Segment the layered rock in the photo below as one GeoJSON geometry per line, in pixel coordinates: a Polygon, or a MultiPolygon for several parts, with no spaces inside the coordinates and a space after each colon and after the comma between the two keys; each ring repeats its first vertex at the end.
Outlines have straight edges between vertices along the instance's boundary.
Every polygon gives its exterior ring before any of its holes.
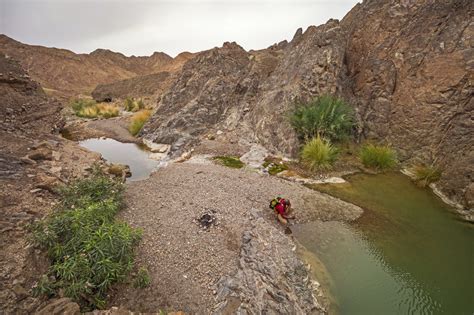
{"type": "Polygon", "coordinates": [[[466,197],[473,195],[466,190],[474,175],[473,98],[473,22],[474,2],[466,0],[421,1],[389,0],[377,1],[371,0],[355,6],[340,23],[334,19],[318,27],[309,27],[304,33],[299,29],[290,43],[283,42],[263,50],[247,52],[235,43],[225,43],[223,47],[202,52],[186,64],[176,80],[160,101],[156,113],[140,134],[145,138],[159,143],[178,144],[177,149],[196,141],[212,130],[223,130],[225,134],[233,134],[249,142],[258,142],[272,151],[295,156],[300,148],[297,139],[285,116],[295,103],[323,94],[331,94],[344,97],[355,109],[358,122],[355,132],[357,140],[371,140],[391,143],[398,150],[401,161],[409,165],[416,163],[434,164],[444,170],[439,184],[443,192],[456,201],[466,205],[473,202],[466,197]]]}

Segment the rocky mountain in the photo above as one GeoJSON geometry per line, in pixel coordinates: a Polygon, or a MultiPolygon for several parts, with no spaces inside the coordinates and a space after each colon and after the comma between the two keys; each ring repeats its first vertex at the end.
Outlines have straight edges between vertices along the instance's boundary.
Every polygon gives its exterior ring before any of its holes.
{"type": "Polygon", "coordinates": [[[473,204],[474,148],[473,100],[474,30],[473,16],[474,2],[467,0],[414,1],[402,0],[367,0],[352,9],[342,21],[332,20],[318,27],[311,26],[303,33],[300,28],[289,43],[285,41],[264,50],[247,52],[235,43],[226,43],[221,47],[202,52],[186,63],[167,93],[161,98],[156,113],[140,134],[145,138],[160,143],[172,144],[176,148],[195,143],[210,132],[220,130],[226,135],[238,135],[241,141],[258,142],[275,152],[296,156],[299,149],[299,143],[285,116],[297,100],[307,100],[316,96],[329,93],[344,97],[355,109],[358,120],[357,139],[391,143],[397,150],[401,161],[408,165],[414,163],[433,163],[444,170],[439,186],[446,195],[470,208],[473,204]]]}
{"type": "Polygon", "coordinates": [[[138,76],[151,74],[163,71],[175,72],[180,70],[181,66],[193,55],[189,53],[183,53],[173,58],[164,53],[156,52],[150,56],[139,57],[133,56],[127,57],[122,54],[103,49],[98,49],[89,54],[76,54],[68,50],[23,44],[4,35],[0,35],[0,52],[19,61],[35,81],[39,82],[48,94],[66,98],[82,94],[88,95],[99,84],[105,84],[138,76]]]}

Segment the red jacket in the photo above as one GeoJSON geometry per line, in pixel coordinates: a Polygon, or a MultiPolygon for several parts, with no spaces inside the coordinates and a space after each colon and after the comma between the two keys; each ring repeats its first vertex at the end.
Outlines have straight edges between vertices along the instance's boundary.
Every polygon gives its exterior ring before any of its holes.
{"type": "Polygon", "coordinates": [[[277,212],[284,217],[285,217],[286,213],[286,209],[287,207],[285,199],[281,198],[283,199],[280,199],[278,204],[275,207],[275,211],[277,212]]]}

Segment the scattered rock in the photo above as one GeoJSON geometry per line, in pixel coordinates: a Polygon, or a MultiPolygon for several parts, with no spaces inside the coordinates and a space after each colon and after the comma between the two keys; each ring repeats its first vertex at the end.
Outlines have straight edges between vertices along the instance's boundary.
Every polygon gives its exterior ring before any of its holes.
{"type": "Polygon", "coordinates": [[[17,301],[23,300],[24,299],[29,295],[26,289],[25,289],[19,284],[15,284],[12,289],[15,294],[17,298],[17,301]]]}
{"type": "Polygon", "coordinates": [[[59,299],[55,299],[51,300],[47,305],[35,313],[37,315],[80,315],[80,309],[79,305],[68,298],[61,298],[59,299]]]}

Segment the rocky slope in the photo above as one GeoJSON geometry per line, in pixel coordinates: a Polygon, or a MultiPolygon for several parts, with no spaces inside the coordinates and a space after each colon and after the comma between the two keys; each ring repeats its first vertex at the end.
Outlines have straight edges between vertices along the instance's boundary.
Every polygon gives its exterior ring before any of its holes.
{"type": "Polygon", "coordinates": [[[87,174],[84,169],[99,159],[98,155],[82,149],[75,144],[51,134],[61,126],[60,103],[49,100],[39,85],[30,78],[17,62],[0,54],[0,188],[0,257],[0,314],[32,314],[43,301],[32,296],[31,290],[41,273],[45,272],[48,267],[47,261],[42,253],[29,244],[28,239],[30,235],[28,225],[44,216],[56,201],[53,189],[61,183],[75,177],[87,174]]]}
{"type": "Polygon", "coordinates": [[[156,142],[179,145],[196,143],[210,132],[220,130],[230,137],[234,135],[249,142],[259,142],[271,150],[295,156],[300,145],[284,116],[297,100],[306,100],[315,96],[328,93],[342,96],[354,106],[358,120],[357,139],[381,141],[392,143],[405,163],[433,163],[443,169],[443,176],[439,184],[444,194],[468,207],[472,207],[473,197],[474,156],[473,91],[472,85],[474,52],[473,47],[474,25],[473,21],[474,3],[468,0],[416,1],[394,0],[369,0],[355,6],[341,22],[332,20],[318,27],[311,26],[303,33],[300,28],[289,43],[285,41],[264,50],[247,52],[235,43],[226,43],[221,47],[202,52],[186,63],[167,93],[161,99],[156,113],[141,133],[143,137],[156,142]]]}
{"type": "Polygon", "coordinates": [[[23,44],[4,35],[0,35],[0,53],[10,56],[19,61],[31,76],[50,94],[61,97],[69,97],[81,94],[88,94],[99,84],[105,84],[141,75],[145,75],[165,71],[174,72],[179,71],[181,67],[193,54],[183,53],[174,58],[160,52],[156,52],[150,56],[139,57],[133,56],[127,57],[122,54],[103,49],[98,49],[89,54],[76,54],[68,50],[23,44]]]}

